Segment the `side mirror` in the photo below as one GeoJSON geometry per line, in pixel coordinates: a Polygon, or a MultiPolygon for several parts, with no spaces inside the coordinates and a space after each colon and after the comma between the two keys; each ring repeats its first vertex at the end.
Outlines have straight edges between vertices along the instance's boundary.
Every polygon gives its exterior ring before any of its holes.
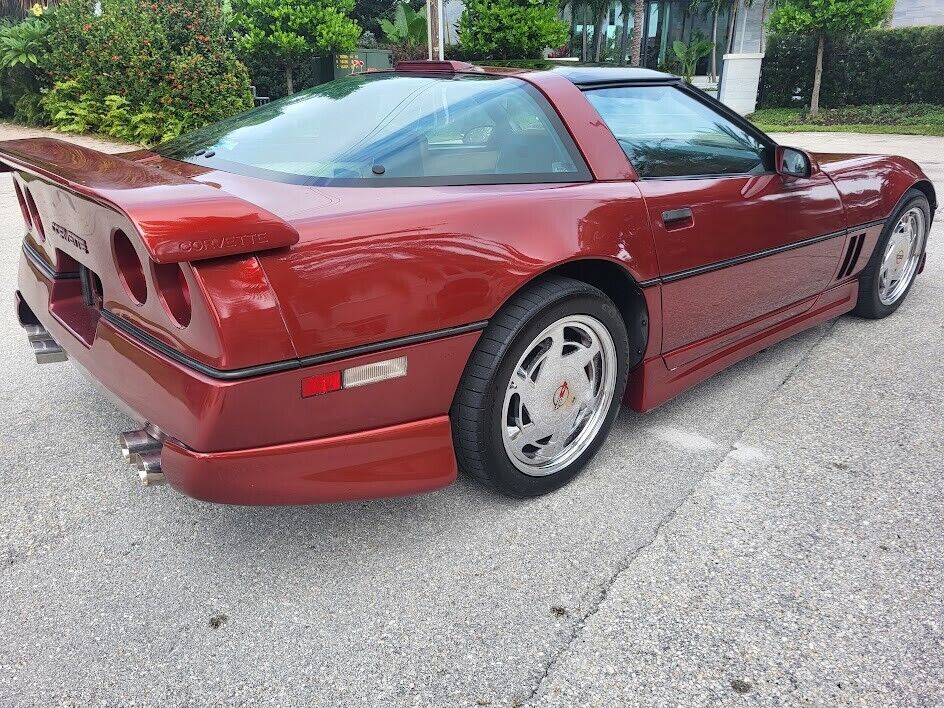
{"type": "Polygon", "coordinates": [[[812,172],[812,163],[811,159],[804,151],[794,148],[777,146],[776,151],[776,169],[777,173],[786,177],[799,178],[809,178],[812,172]]]}

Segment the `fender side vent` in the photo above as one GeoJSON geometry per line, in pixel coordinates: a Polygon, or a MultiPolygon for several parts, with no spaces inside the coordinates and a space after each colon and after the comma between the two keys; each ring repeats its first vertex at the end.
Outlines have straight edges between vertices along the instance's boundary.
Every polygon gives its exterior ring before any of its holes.
{"type": "Polygon", "coordinates": [[[853,271],[857,263],[862,250],[865,234],[863,233],[852,237],[845,256],[836,279],[838,280],[849,276],[853,271]]]}

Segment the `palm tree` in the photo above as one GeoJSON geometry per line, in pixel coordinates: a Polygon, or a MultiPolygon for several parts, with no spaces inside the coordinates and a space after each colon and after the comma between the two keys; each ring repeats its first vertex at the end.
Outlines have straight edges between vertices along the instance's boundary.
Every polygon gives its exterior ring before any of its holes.
{"type": "Polygon", "coordinates": [[[580,57],[581,61],[587,61],[588,57],[587,13],[589,9],[589,0],[560,0],[559,5],[560,13],[563,13],[569,5],[571,12],[571,25],[573,26],[580,17],[582,27],[581,38],[581,53],[580,57]]]}
{"type": "Polygon", "coordinates": [[[710,56],[710,81],[713,83],[717,81],[718,72],[717,61],[718,31],[719,15],[727,8],[731,8],[734,0],[692,0],[691,5],[691,10],[696,10],[700,7],[705,9],[707,13],[710,13],[712,18],[712,26],[711,41],[714,47],[710,56]]]}
{"type": "Polygon", "coordinates": [[[626,54],[628,41],[629,23],[629,19],[630,13],[639,0],[620,0],[620,11],[622,23],[619,46],[618,64],[623,66],[626,62],[626,54]]]}
{"type": "Polygon", "coordinates": [[[631,64],[637,66],[641,66],[642,44],[642,36],[645,12],[646,0],[634,0],[634,22],[632,51],[631,64]]]}
{"type": "Polygon", "coordinates": [[[608,23],[610,6],[610,0],[588,0],[587,4],[591,10],[595,21],[594,40],[595,47],[594,52],[594,61],[598,63],[602,61],[605,44],[603,40],[608,23]]]}

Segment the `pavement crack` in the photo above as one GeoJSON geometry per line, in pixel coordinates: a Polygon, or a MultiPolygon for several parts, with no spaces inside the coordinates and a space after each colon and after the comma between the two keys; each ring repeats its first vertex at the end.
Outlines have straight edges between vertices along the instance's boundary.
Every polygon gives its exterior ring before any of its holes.
{"type": "Polygon", "coordinates": [[[658,540],[663,529],[674,520],[678,512],[692,497],[704,481],[721,467],[735,449],[747,430],[758,420],[766,406],[793,377],[807,361],[816,348],[829,337],[836,326],[838,318],[829,322],[822,333],[792,367],[777,386],[759,401],[748,421],[738,429],[728,449],[716,464],[704,473],[675,507],[670,510],[654,528],[651,537],[623,559],[612,573],[600,584],[596,586],[589,606],[572,625],[570,633],[563,645],[555,652],[545,664],[541,674],[526,696],[520,701],[515,702],[516,707],[533,703],[545,682],[560,660],[580,636],[586,624],[600,609],[616,581],[630,568],[637,558],[658,540]]]}
{"type": "Polygon", "coordinates": [[[664,526],[672,521],[681,507],[687,502],[694,493],[700,483],[710,472],[701,478],[670,512],[656,525],[650,538],[622,560],[617,566],[616,570],[600,584],[596,588],[589,606],[572,626],[570,634],[565,642],[553,655],[545,665],[543,670],[537,681],[523,700],[515,705],[525,705],[532,702],[539,692],[545,681],[562,657],[579,637],[587,621],[591,619],[599,610],[612,587],[622,574],[629,569],[638,556],[651,546],[659,537],[660,532],[664,526]]]}

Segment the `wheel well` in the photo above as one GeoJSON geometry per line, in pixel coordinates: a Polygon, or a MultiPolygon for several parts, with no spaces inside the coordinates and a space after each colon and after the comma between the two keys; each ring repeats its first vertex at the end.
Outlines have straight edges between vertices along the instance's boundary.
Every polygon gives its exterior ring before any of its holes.
{"type": "Polygon", "coordinates": [[[631,357],[629,364],[632,369],[642,360],[648,340],[649,316],[645,298],[635,280],[623,267],[610,261],[594,259],[583,259],[562,264],[542,273],[542,277],[549,275],[560,275],[584,282],[597,288],[607,295],[616,305],[625,323],[629,340],[631,357]]]}
{"type": "Polygon", "coordinates": [[[923,192],[927,198],[931,209],[931,214],[932,220],[937,207],[937,202],[935,190],[930,181],[924,180],[920,180],[915,184],[913,188],[923,192]]]}

